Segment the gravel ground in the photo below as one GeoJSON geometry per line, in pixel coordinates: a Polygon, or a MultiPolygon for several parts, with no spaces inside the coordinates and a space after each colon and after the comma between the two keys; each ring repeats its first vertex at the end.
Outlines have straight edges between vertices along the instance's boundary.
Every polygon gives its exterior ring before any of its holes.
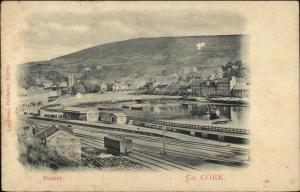
{"type": "Polygon", "coordinates": [[[124,157],[120,156],[114,156],[107,158],[96,158],[91,156],[89,157],[82,157],[81,164],[85,167],[101,169],[113,168],[117,168],[119,170],[123,170],[121,169],[128,170],[138,170],[143,168],[143,166],[129,160],[124,157]]]}

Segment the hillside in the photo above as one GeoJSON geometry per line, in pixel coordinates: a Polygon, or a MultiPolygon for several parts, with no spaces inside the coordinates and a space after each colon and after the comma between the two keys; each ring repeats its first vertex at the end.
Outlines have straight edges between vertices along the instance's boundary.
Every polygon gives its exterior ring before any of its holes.
{"type": "Polygon", "coordinates": [[[42,73],[48,80],[56,77],[49,77],[49,73],[57,72],[64,78],[67,73],[71,72],[83,74],[84,73],[89,76],[96,76],[101,79],[112,79],[133,74],[140,76],[146,73],[151,74],[159,73],[164,69],[168,72],[174,72],[178,66],[194,66],[204,68],[215,68],[224,65],[229,61],[244,60],[241,58],[242,52],[242,40],[244,36],[240,35],[224,35],[220,36],[201,36],[179,37],[142,38],[128,40],[100,45],[86,49],[70,54],[47,61],[35,62],[21,65],[32,78],[38,78],[42,73]],[[200,50],[195,47],[199,42],[202,46],[200,50]]]}

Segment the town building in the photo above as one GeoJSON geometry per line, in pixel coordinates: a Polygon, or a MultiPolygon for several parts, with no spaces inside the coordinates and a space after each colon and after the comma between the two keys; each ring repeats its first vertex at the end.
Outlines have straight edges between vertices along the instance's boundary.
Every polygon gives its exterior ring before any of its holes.
{"type": "Polygon", "coordinates": [[[75,83],[75,77],[73,73],[69,73],[71,74],[68,74],[68,87],[71,88],[75,83]]]}
{"type": "Polygon", "coordinates": [[[48,104],[52,97],[56,97],[58,95],[57,91],[47,90],[43,88],[39,87],[31,87],[28,89],[19,89],[18,94],[18,103],[17,112],[23,114],[30,114],[35,115],[33,114],[38,114],[38,110],[43,106],[48,104]]]}
{"type": "Polygon", "coordinates": [[[166,77],[168,82],[172,82],[170,83],[175,82],[178,80],[178,76],[177,73],[174,73],[166,77]]]}
{"type": "Polygon", "coordinates": [[[94,121],[98,121],[99,115],[99,113],[97,109],[91,108],[72,107],[71,107],[66,107],[68,108],[63,109],[64,118],[71,120],[75,120],[88,121],[92,122],[94,121]]]}
{"type": "Polygon", "coordinates": [[[236,83],[245,83],[246,85],[247,81],[245,78],[241,77],[236,77],[236,83]]]}
{"type": "Polygon", "coordinates": [[[209,80],[203,81],[200,79],[194,79],[191,84],[192,94],[192,95],[199,96],[231,96],[232,90],[235,85],[237,82],[237,78],[233,77],[231,78],[218,78],[214,80],[209,80]]]}
{"type": "Polygon", "coordinates": [[[126,84],[118,83],[114,83],[112,89],[114,91],[125,91],[129,89],[129,86],[126,84]]]}
{"type": "Polygon", "coordinates": [[[100,90],[101,91],[107,91],[108,89],[108,85],[105,83],[101,83],[99,84],[100,90]]]}
{"type": "Polygon", "coordinates": [[[209,86],[205,86],[202,88],[202,92],[203,96],[214,96],[216,94],[216,90],[215,86],[211,85],[209,86]]]}
{"type": "Polygon", "coordinates": [[[206,97],[207,96],[212,96],[216,95],[216,85],[214,81],[212,80],[207,80],[203,82],[202,87],[202,95],[206,97]]]}
{"type": "Polygon", "coordinates": [[[136,79],[136,80],[132,82],[131,86],[135,89],[137,89],[142,87],[148,82],[146,80],[142,78],[140,78],[136,79]]]}
{"type": "Polygon", "coordinates": [[[221,96],[229,96],[231,95],[231,91],[234,86],[236,83],[236,78],[234,76],[230,79],[226,78],[219,78],[215,80],[216,90],[216,95],[221,96]]]}
{"type": "Polygon", "coordinates": [[[41,144],[48,148],[50,152],[55,152],[60,156],[65,158],[73,162],[80,163],[81,161],[81,144],[80,139],[68,132],[57,128],[53,126],[35,133],[35,138],[39,140],[41,144]]]}
{"type": "Polygon", "coordinates": [[[62,81],[58,83],[57,82],[57,86],[60,88],[63,88],[68,87],[68,83],[66,81],[62,81]]]}
{"type": "Polygon", "coordinates": [[[201,79],[196,79],[192,81],[191,85],[192,95],[197,96],[203,96],[202,89],[204,83],[203,82],[201,79]]]}
{"type": "Polygon", "coordinates": [[[46,81],[46,80],[42,83],[43,85],[43,87],[47,89],[47,88],[51,88],[53,85],[54,84],[50,81],[46,81]]]}
{"type": "Polygon", "coordinates": [[[180,93],[180,92],[185,90],[184,87],[186,86],[182,85],[178,84],[180,83],[173,83],[169,84],[166,88],[166,90],[167,94],[172,95],[176,95],[180,93]]]}
{"type": "Polygon", "coordinates": [[[113,86],[114,84],[110,82],[108,82],[107,85],[107,91],[113,91],[113,86]]]}
{"type": "Polygon", "coordinates": [[[103,112],[99,112],[99,121],[106,122],[104,123],[119,124],[125,124],[127,121],[127,116],[124,112],[118,111],[119,112],[105,111],[101,111],[103,112]]]}
{"type": "Polygon", "coordinates": [[[48,109],[44,108],[46,109],[40,109],[39,112],[40,117],[51,118],[56,118],[60,119],[64,118],[64,114],[62,109],[56,109],[46,108],[48,109]]]}
{"type": "Polygon", "coordinates": [[[62,88],[58,88],[56,91],[58,92],[58,95],[64,95],[69,93],[69,88],[65,87],[60,87],[62,88]]]}
{"type": "Polygon", "coordinates": [[[154,89],[155,94],[162,95],[167,94],[167,89],[168,85],[167,84],[163,84],[161,85],[157,85],[154,89]]]}
{"type": "Polygon", "coordinates": [[[249,97],[249,85],[248,85],[245,83],[238,83],[233,87],[232,94],[233,96],[238,97],[249,97]]]}

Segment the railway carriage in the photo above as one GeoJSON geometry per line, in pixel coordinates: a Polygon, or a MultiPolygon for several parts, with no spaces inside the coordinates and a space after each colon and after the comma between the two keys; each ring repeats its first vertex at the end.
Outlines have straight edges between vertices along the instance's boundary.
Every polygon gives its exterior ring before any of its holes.
{"type": "Polygon", "coordinates": [[[107,152],[116,155],[128,155],[132,150],[132,141],[131,139],[127,139],[123,136],[119,135],[110,135],[104,137],[104,146],[107,150],[107,152]]]}

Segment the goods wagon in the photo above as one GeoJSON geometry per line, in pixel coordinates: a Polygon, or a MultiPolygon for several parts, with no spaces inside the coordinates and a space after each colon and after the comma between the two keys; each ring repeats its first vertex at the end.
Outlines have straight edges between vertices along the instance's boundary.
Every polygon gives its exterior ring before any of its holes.
{"type": "Polygon", "coordinates": [[[120,135],[110,135],[104,137],[104,146],[107,150],[107,152],[116,155],[126,155],[130,152],[132,151],[132,140],[130,139],[126,139],[124,136],[120,135]]]}

